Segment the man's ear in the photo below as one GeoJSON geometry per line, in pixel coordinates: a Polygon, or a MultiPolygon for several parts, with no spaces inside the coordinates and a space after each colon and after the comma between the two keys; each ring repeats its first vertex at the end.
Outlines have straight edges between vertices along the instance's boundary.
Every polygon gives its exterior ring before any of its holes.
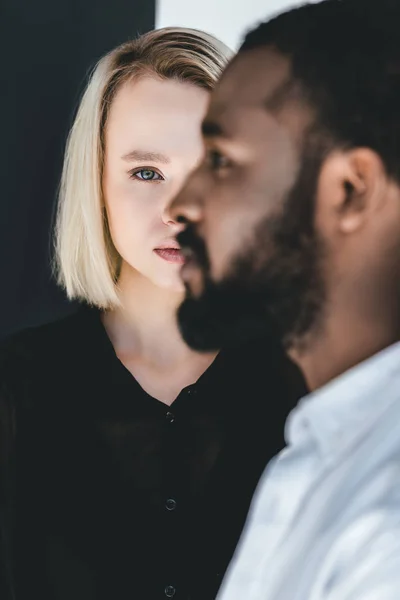
{"type": "Polygon", "coordinates": [[[335,227],[340,233],[345,234],[353,233],[362,227],[371,215],[382,209],[387,196],[386,192],[389,185],[389,179],[381,159],[377,153],[367,148],[356,148],[351,150],[337,151],[328,156],[321,169],[318,188],[318,203],[325,216],[335,217],[335,227]]]}

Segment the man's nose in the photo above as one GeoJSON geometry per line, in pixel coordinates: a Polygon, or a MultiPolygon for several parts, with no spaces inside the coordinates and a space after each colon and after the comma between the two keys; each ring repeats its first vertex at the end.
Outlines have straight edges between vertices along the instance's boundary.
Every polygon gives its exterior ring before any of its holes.
{"type": "Polygon", "coordinates": [[[193,185],[193,182],[190,178],[172,202],[169,211],[172,218],[175,222],[182,223],[196,223],[201,220],[202,212],[202,203],[195,185],[193,185]]]}

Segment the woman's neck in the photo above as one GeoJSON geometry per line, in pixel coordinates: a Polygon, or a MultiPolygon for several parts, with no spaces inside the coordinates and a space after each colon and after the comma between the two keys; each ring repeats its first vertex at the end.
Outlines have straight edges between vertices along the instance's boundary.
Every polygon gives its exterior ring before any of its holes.
{"type": "Polygon", "coordinates": [[[107,332],[116,351],[117,355],[140,359],[165,367],[187,358],[193,353],[185,344],[181,337],[177,323],[176,312],[184,297],[184,293],[161,288],[155,285],[149,280],[136,272],[126,271],[121,274],[119,284],[121,307],[104,313],[103,322],[107,332]]]}
{"type": "Polygon", "coordinates": [[[103,313],[103,323],[117,356],[148,394],[170,406],[183,388],[196,382],[213,361],[217,353],[205,354],[196,353],[185,344],[180,334],[177,322],[176,311],[183,298],[183,293],[174,292],[157,287],[148,280],[136,273],[129,276],[125,275],[119,280],[121,308],[103,313]]]}

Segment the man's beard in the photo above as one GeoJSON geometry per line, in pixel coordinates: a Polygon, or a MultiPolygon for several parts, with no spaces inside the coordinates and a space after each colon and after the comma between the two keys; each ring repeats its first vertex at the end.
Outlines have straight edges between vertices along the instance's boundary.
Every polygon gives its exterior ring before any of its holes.
{"type": "Polygon", "coordinates": [[[322,159],[321,155],[311,157],[306,155],[298,177],[285,202],[281,213],[265,219],[255,230],[252,244],[234,259],[229,272],[220,283],[212,281],[209,275],[209,266],[205,248],[191,230],[187,231],[187,240],[195,250],[205,272],[204,290],[200,297],[194,298],[189,291],[178,312],[178,321],[183,338],[191,348],[201,351],[215,350],[245,343],[259,337],[274,336],[287,348],[292,347],[318,326],[325,300],[325,289],[321,265],[325,252],[324,246],[314,229],[314,201],[322,159]]]}

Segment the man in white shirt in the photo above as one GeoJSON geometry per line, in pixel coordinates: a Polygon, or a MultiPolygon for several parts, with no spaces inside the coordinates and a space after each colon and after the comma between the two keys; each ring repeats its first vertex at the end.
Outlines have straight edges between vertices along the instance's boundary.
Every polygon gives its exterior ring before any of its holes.
{"type": "Polygon", "coordinates": [[[188,295],[178,314],[183,337],[195,348],[212,349],[267,330],[279,335],[290,356],[300,365],[312,391],[291,414],[286,425],[286,449],[268,465],[257,490],[243,535],[219,596],[220,600],[398,600],[400,596],[400,41],[400,3],[396,0],[328,0],[289,11],[249,33],[214,93],[203,126],[206,156],[171,207],[173,217],[187,224],[178,238],[188,260],[181,271],[188,295]]]}

